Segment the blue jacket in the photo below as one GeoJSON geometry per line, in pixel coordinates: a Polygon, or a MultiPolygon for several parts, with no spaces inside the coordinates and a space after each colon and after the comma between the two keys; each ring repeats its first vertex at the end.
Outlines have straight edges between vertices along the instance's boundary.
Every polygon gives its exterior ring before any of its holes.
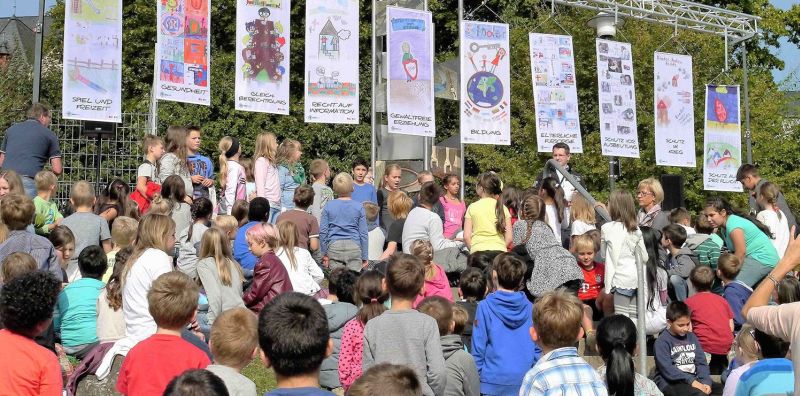
{"type": "Polygon", "coordinates": [[[368,260],[368,229],[366,219],[365,210],[361,204],[352,200],[335,199],[335,200],[328,202],[322,211],[320,226],[320,250],[323,255],[327,255],[329,246],[335,241],[344,240],[350,240],[359,245],[361,252],[361,256],[362,260],[368,260]]]}
{"type": "Polygon", "coordinates": [[[724,286],[723,296],[730,306],[734,314],[734,321],[735,331],[738,331],[745,322],[745,319],[742,315],[742,308],[753,292],[752,288],[740,281],[734,281],[724,286]]]}
{"type": "Polygon", "coordinates": [[[537,362],[541,354],[541,350],[531,338],[529,330],[532,325],[532,305],[522,292],[496,291],[478,304],[472,331],[472,351],[481,381],[480,394],[497,395],[517,394],[527,371],[537,362]]]}
{"type": "MultiPolygon", "coordinates": [[[[188,156],[188,160],[190,175],[201,175],[206,178],[213,179],[214,177],[214,167],[212,162],[208,157],[198,154],[188,156]]],[[[205,197],[209,198],[209,189],[199,184],[193,184],[194,189],[193,192],[193,198],[205,197]]]]}
{"type": "Polygon", "coordinates": [[[246,238],[246,231],[260,222],[256,221],[251,221],[240,227],[237,233],[233,245],[233,252],[234,258],[240,265],[244,269],[253,270],[259,259],[251,253],[246,238]]]}

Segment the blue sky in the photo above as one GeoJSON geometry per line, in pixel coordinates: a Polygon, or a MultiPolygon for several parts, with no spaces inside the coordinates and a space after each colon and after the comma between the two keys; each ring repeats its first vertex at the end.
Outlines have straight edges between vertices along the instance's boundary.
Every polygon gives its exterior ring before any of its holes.
{"type": "MultiPolygon", "coordinates": [[[[800,74],[800,48],[794,45],[790,44],[784,39],[781,44],[781,47],[774,52],[786,63],[784,70],[773,70],[773,75],[776,81],[781,82],[786,79],[793,70],[800,74]]],[[[35,0],[0,0],[0,17],[7,17],[12,15],[13,6],[16,2],[16,15],[21,16],[36,15],[39,1],[35,0]]],[[[776,6],[783,9],[788,9],[791,5],[796,3],[798,0],[769,0],[776,6]]],[[[55,4],[55,0],[46,0],[46,7],[51,7],[55,4]]],[[[795,76],[794,81],[800,80],[800,76],[795,76]]]]}

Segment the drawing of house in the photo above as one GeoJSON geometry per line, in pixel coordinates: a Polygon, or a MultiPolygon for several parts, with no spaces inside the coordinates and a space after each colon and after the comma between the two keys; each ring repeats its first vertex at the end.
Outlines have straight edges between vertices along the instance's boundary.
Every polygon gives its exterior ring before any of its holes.
{"type": "Polygon", "coordinates": [[[335,60],[339,59],[339,37],[337,31],[329,18],[327,22],[319,33],[319,51],[320,55],[326,56],[330,59],[335,60]]]}

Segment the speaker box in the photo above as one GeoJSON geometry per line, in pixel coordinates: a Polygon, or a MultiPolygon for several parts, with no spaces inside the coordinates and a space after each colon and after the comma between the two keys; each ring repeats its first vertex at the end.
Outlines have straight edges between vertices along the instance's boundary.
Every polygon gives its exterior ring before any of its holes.
{"type": "Polygon", "coordinates": [[[664,191],[664,200],[661,205],[663,211],[668,211],[681,207],[685,207],[685,198],[683,177],[680,175],[671,175],[665,174],[660,176],[660,181],[664,191]]]}

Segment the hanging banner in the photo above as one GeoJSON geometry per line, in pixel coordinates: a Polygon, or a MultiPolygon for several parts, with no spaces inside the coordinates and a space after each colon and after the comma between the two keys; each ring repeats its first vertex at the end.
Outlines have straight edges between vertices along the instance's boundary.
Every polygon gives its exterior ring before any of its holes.
{"type": "Polygon", "coordinates": [[[628,43],[597,39],[596,45],[600,112],[599,117],[600,122],[602,154],[606,156],[614,156],[639,158],[639,150],[636,115],[636,103],[631,47],[628,43]]]}
{"type": "Polygon", "coordinates": [[[236,0],[236,48],[235,109],[239,110],[289,115],[289,90],[290,0],[236,0]]]}
{"type": "Polygon", "coordinates": [[[656,163],[663,166],[696,167],[694,123],[693,92],[692,60],[691,56],[657,52],[654,55],[654,93],[655,139],[656,163]]]}
{"type": "Polygon", "coordinates": [[[736,180],[736,173],[741,164],[741,130],[739,86],[728,86],[706,85],[705,109],[704,152],[704,190],[742,192],[742,184],[736,180]]]}
{"type": "Polygon", "coordinates": [[[156,99],[206,105],[210,105],[210,45],[209,41],[210,25],[210,0],[163,0],[157,2],[157,12],[158,30],[155,61],[159,71],[156,84],[156,99]]]}
{"type": "Polygon", "coordinates": [[[359,0],[345,0],[334,2],[327,0],[307,0],[306,9],[305,62],[305,121],[318,123],[359,124],[359,52],[358,48],[359,34],[359,0]]]}
{"type": "Polygon", "coordinates": [[[430,137],[435,137],[435,126],[433,66],[433,39],[432,18],[430,12],[394,7],[387,7],[387,43],[388,49],[386,62],[388,71],[387,84],[387,103],[388,131],[392,133],[416,135],[430,137]]]}
{"type": "Polygon", "coordinates": [[[529,40],[537,136],[538,152],[551,152],[554,144],[561,142],[565,143],[569,146],[572,153],[583,153],[578,108],[575,66],[573,53],[572,36],[530,33],[529,40]]]}
{"type": "Polygon", "coordinates": [[[121,122],[121,71],[122,49],[122,23],[121,18],[122,0],[96,0],[89,2],[77,1],[67,2],[65,9],[63,57],[62,96],[63,118],[96,121],[121,122]]]}
{"type": "Polygon", "coordinates": [[[506,24],[466,21],[462,21],[460,32],[461,84],[460,82],[461,142],[467,144],[483,144],[510,145],[510,85],[509,28],[506,24]]]}

